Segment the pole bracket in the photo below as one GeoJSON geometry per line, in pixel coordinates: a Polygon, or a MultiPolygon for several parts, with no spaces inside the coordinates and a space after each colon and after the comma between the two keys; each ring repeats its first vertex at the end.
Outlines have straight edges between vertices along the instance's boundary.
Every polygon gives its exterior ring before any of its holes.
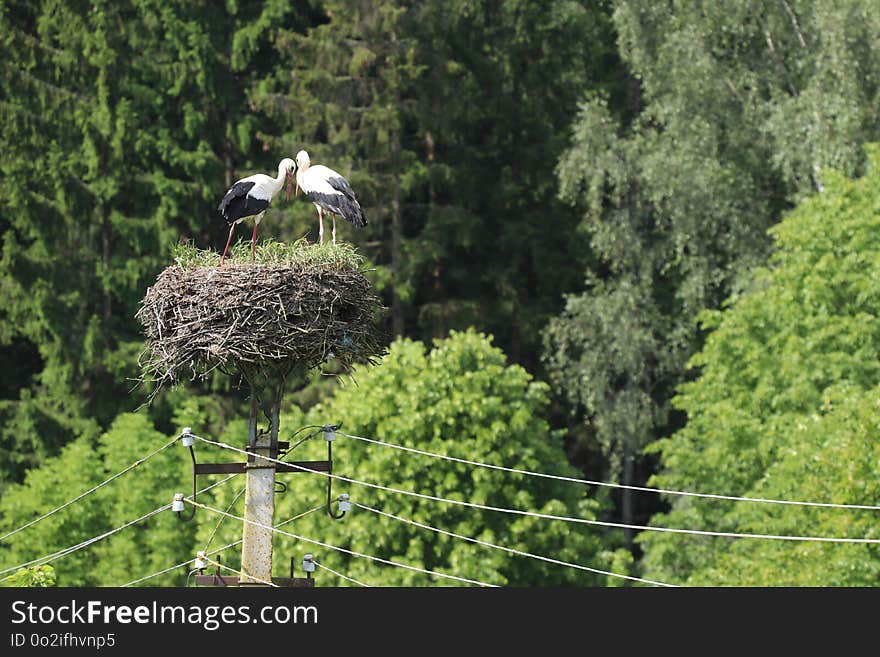
{"type": "MultiPolygon", "coordinates": [[[[231,576],[215,574],[208,574],[204,575],[195,575],[195,586],[234,586],[232,587],[265,586],[257,582],[252,583],[241,583],[238,576],[231,576]]],[[[271,582],[280,587],[305,588],[314,588],[315,584],[315,580],[311,578],[272,577],[271,582]]]]}

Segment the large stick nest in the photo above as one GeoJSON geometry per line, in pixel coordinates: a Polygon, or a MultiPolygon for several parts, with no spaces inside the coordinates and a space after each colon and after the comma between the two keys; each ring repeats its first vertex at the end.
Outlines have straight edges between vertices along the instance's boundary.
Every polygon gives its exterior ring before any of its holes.
{"type": "Polygon", "coordinates": [[[249,379],[258,374],[285,376],[292,368],[311,369],[334,357],[346,372],[356,363],[373,362],[386,351],[377,320],[383,308],[365,275],[356,267],[337,260],[319,258],[296,263],[228,264],[222,267],[181,265],[167,267],[149,289],[136,316],[143,324],[147,347],[140,357],[145,379],[156,383],[156,388],[181,380],[203,378],[216,368],[229,373],[241,372],[249,379]]]}

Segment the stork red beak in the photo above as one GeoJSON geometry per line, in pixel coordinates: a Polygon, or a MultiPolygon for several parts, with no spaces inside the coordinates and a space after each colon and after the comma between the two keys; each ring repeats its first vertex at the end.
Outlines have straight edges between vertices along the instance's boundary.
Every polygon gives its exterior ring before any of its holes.
{"type": "Polygon", "coordinates": [[[288,202],[289,202],[291,193],[291,189],[292,177],[288,172],[287,176],[286,197],[288,202]]]}

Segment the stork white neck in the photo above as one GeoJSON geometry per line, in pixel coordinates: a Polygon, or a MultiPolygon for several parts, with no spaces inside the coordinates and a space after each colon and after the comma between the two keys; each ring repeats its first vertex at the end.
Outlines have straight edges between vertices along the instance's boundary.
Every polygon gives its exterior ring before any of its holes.
{"type": "Polygon", "coordinates": [[[282,189],[286,178],[292,167],[293,161],[288,158],[286,158],[279,163],[277,176],[273,179],[272,184],[273,189],[272,194],[273,196],[282,189]]]}
{"type": "Polygon", "coordinates": [[[277,175],[274,180],[276,185],[280,188],[283,184],[286,176],[287,171],[283,161],[279,162],[277,175]]]}

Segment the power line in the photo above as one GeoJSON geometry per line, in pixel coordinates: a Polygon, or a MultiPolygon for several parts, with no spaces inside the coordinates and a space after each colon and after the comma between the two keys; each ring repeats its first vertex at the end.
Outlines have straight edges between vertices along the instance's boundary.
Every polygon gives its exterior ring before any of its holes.
{"type": "MultiPolygon", "coordinates": [[[[862,544],[880,544],[880,539],[859,538],[779,535],[714,531],[663,527],[578,518],[486,505],[440,497],[358,480],[309,468],[293,463],[285,463],[267,456],[259,456],[258,459],[279,463],[304,471],[350,483],[388,492],[454,505],[509,514],[597,526],[702,536],[798,541],[862,544]]],[[[246,451],[232,446],[196,436],[199,440],[248,455],[246,451]]]]}
{"type": "Polygon", "coordinates": [[[596,486],[664,494],[734,501],[831,508],[859,510],[880,510],[880,505],[869,505],[799,501],[692,492],[653,487],[630,485],[550,474],[496,465],[427,451],[336,431],[337,434],[357,440],[421,455],[489,469],[530,476],[596,486]]]}
{"type": "Polygon", "coordinates": [[[359,586],[364,587],[372,587],[372,586],[361,582],[351,577],[342,574],[324,565],[313,559],[313,563],[317,566],[344,580],[351,582],[359,586]]]}
{"type": "MultiPolygon", "coordinates": [[[[127,528],[171,508],[171,503],[168,503],[116,528],[76,544],[30,561],[0,571],[1,575],[37,564],[41,566],[63,557],[98,542],[127,528]]],[[[235,473],[202,489],[199,493],[203,493],[224,483],[239,474],[235,473]]],[[[4,580],[12,577],[7,575],[4,580]]]]}
{"type": "MultiPolygon", "coordinates": [[[[217,532],[225,520],[225,517],[221,517],[216,524],[209,537],[206,542],[204,550],[207,551],[217,532]]],[[[237,493],[226,509],[226,511],[230,511],[235,504],[246,491],[246,488],[242,488],[237,493]]]]}
{"type": "MultiPolygon", "coordinates": [[[[190,558],[185,561],[143,577],[130,581],[120,587],[128,587],[167,573],[191,563],[194,560],[190,558]]],[[[324,508],[324,503],[301,513],[278,524],[276,528],[286,525],[298,519],[306,516],[316,511],[324,508]]],[[[211,556],[225,550],[236,546],[242,543],[243,539],[238,540],[210,551],[206,551],[206,556],[211,556]]]]}
{"type": "Polygon", "coordinates": [[[357,507],[381,516],[388,517],[403,523],[412,525],[444,535],[514,554],[539,560],[546,562],[590,572],[663,587],[672,587],[676,585],[621,574],[585,566],[506,547],[438,528],[412,520],[408,519],[361,504],[352,502],[357,507]]]}
{"type": "Polygon", "coordinates": [[[486,583],[440,572],[425,569],[410,565],[381,558],[351,550],[301,536],[239,516],[187,499],[187,502],[197,507],[216,513],[280,534],[303,541],[348,554],[352,556],[359,557],[429,575],[486,587],[498,587],[495,585],[486,583]]]}
{"type": "Polygon", "coordinates": [[[295,432],[290,438],[290,440],[303,431],[307,429],[316,429],[318,430],[297,441],[286,450],[285,457],[290,455],[298,446],[318,435],[323,427],[316,425],[308,425],[301,428],[295,432]]]}
{"type": "MultiPolygon", "coordinates": [[[[189,565],[194,559],[189,559],[175,565],[153,573],[144,577],[125,583],[120,587],[128,587],[170,572],[181,567],[189,565]]],[[[232,546],[231,544],[218,549],[217,552],[232,546]]]]}
{"type": "Polygon", "coordinates": [[[178,441],[180,437],[178,437],[144,457],[136,461],[119,472],[67,502],[19,527],[7,533],[0,537],[0,542],[21,531],[32,526],[79,501],[132,470],[138,466],[166,449],[178,441]]]}
{"type": "MultiPolygon", "coordinates": [[[[171,504],[169,503],[150,512],[133,521],[130,521],[119,527],[72,546],[44,556],[1,571],[0,576],[4,574],[34,565],[44,565],[102,540],[114,534],[170,508],[171,504]]],[[[3,579],[8,579],[12,576],[10,576],[3,579]]]]}

